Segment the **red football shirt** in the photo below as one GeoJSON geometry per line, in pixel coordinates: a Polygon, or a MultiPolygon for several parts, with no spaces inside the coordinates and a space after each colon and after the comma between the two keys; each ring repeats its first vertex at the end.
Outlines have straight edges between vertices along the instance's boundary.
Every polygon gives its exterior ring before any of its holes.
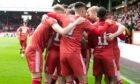
{"type": "Polygon", "coordinates": [[[58,22],[54,19],[50,18],[48,18],[46,22],[44,22],[40,23],[34,32],[31,39],[29,43],[29,45],[33,47],[42,50],[40,51],[44,51],[44,49],[47,45],[49,39],[52,33],[52,30],[51,25],[55,23],[56,23],[58,22]]]}
{"type": "Polygon", "coordinates": [[[21,26],[17,29],[17,33],[18,31],[20,35],[19,34],[20,38],[18,39],[22,40],[26,40],[28,35],[31,33],[30,28],[26,26],[21,26]]]}
{"type": "MultiPolygon", "coordinates": [[[[92,44],[95,50],[94,52],[97,53],[95,52],[100,53],[98,52],[102,53],[100,52],[105,51],[105,49],[110,49],[110,52],[115,52],[114,51],[114,49],[117,49],[116,51],[118,52],[118,46],[117,42],[117,38],[112,39],[114,40],[108,41],[107,42],[106,34],[109,33],[115,33],[117,31],[118,27],[118,25],[116,25],[115,21],[114,24],[110,25],[109,29],[108,27],[107,29],[104,33],[104,34],[100,36],[94,33],[93,35],[92,33],[93,38],[92,36],[92,40],[89,41],[92,41],[93,44],[92,44]]],[[[95,23],[98,27],[103,26],[104,22],[98,22],[100,23],[95,23]]],[[[109,53],[109,52],[105,52],[108,53],[109,53]]]]}
{"type": "MultiPolygon", "coordinates": [[[[108,23],[105,24],[104,28],[100,29],[98,29],[89,22],[91,21],[86,20],[86,21],[79,25],[77,25],[75,29],[71,30],[68,34],[69,35],[63,36],[61,37],[60,44],[60,52],[69,53],[77,52],[79,51],[80,53],[81,47],[81,40],[83,33],[83,31],[88,30],[94,32],[95,32],[100,35],[108,28],[108,23]]],[[[62,23],[62,26],[65,27],[76,20],[79,16],[67,15],[63,14],[49,13],[48,12],[48,16],[52,17],[56,19],[61,23],[62,23]]]]}

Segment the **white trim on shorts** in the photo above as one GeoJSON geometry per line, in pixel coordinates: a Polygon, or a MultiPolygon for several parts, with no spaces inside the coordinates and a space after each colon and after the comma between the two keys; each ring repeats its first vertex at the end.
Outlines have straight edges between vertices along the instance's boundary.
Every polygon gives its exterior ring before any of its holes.
{"type": "Polygon", "coordinates": [[[113,60],[114,67],[115,75],[116,77],[118,73],[118,72],[116,63],[114,59],[113,60]]]}
{"type": "Polygon", "coordinates": [[[80,53],[80,58],[82,65],[84,73],[85,75],[86,73],[86,68],[82,55],[80,53]]]}
{"type": "Polygon", "coordinates": [[[35,67],[35,72],[39,72],[40,64],[40,55],[39,51],[36,51],[36,52],[35,56],[36,54],[35,59],[35,64],[36,62],[35,67]]]}

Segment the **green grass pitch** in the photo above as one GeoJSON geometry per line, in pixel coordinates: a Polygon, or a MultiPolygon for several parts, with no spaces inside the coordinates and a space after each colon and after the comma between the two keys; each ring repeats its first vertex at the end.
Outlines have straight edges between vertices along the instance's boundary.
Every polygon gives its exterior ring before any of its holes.
{"type": "MultiPolygon", "coordinates": [[[[19,53],[19,40],[18,42],[17,38],[13,37],[0,37],[0,84],[31,84],[31,77],[29,72],[28,69],[27,63],[25,58],[21,58],[21,55],[19,53]]],[[[90,63],[90,68],[88,74],[88,80],[89,84],[94,84],[94,77],[92,75],[92,63],[90,63]]],[[[128,82],[124,80],[124,84],[129,84],[128,82]]],[[[44,84],[43,82],[42,84],[44,84]]]]}

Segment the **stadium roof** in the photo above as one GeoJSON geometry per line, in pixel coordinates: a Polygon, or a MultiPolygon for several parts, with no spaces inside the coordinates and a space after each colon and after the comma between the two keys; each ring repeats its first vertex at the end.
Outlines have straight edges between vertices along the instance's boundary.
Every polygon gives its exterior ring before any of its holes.
{"type": "Polygon", "coordinates": [[[52,11],[52,6],[53,0],[0,0],[0,11],[28,11],[41,12],[45,12],[52,11]]]}

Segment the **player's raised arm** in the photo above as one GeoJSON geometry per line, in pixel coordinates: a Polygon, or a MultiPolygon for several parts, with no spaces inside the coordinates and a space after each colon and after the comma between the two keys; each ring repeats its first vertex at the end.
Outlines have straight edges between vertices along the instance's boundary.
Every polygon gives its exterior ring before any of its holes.
{"type": "Polygon", "coordinates": [[[53,12],[51,12],[46,15],[49,17],[51,17],[55,19],[58,19],[60,14],[53,12]]]}
{"type": "Polygon", "coordinates": [[[95,23],[96,24],[92,24],[88,22],[88,25],[87,23],[86,28],[92,32],[97,33],[95,34],[102,35],[107,29],[108,27],[109,29],[110,23],[109,22],[105,22],[104,25],[103,25],[99,27],[99,25],[95,23]]]}
{"type": "Polygon", "coordinates": [[[120,23],[116,22],[117,26],[118,24],[118,29],[116,33],[115,31],[114,35],[113,33],[114,37],[116,37],[124,32],[126,27],[120,23]]]}
{"type": "MultiPolygon", "coordinates": [[[[126,27],[123,25],[117,22],[115,23],[118,25],[118,29],[115,33],[111,34],[108,35],[108,40],[112,40],[116,37],[123,33],[124,32],[126,27]]],[[[123,35],[122,34],[122,36],[123,36],[123,35]]]]}
{"type": "Polygon", "coordinates": [[[59,16],[60,15],[54,12],[49,12],[51,13],[45,14],[43,15],[41,21],[44,22],[46,21],[48,17],[51,17],[58,20],[59,16]]]}
{"type": "Polygon", "coordinates": [[[67,27],[63,28],[59,25],[57,24],[53,24],[52,27],[54,30],[62,35],[64,35],[68,33],[73,29],[76,28],[76,25],[80,24],[85,21],[85,18],[81,17],[80,16],[77,20],[72,23],[70,23],[67,27]]]}

